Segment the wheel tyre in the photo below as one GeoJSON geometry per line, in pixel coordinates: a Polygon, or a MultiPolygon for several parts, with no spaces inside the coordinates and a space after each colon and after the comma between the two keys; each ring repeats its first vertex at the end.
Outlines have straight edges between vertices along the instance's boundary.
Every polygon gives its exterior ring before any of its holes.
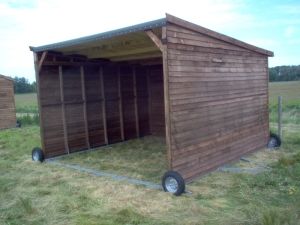
{"type": "Polygon", "coordinates": [[[164,175],[162,179],[162,185],[165,192],[169,192],[175,194],[173,195],[178,196],[182,194],[185,190],[185,184],[184,180],[180,174],[178,172],[174,171],[167,171],[164,175]]]}
{"type": "Polygon", "coordinates": [[[271,149],[280,147],[281,145],[281,140],[279,136],[275,134],[271,133],[270,134],[270,138],[268,142],[267,147],[271,149]]]}
{"type": "Polygon", "coordinates": [[[16,123],[16,128],[21,128],[21,124],[22,125],[20,121],[18,119],[16,123]]]}
{"type": "Polygon", "coordinates": [[[43,149],[41,149],[37,147],[33,149],[32,152],[32,160],[35,161],[43,162],[44,160],[44,154],[42,150],[43,149]]]}

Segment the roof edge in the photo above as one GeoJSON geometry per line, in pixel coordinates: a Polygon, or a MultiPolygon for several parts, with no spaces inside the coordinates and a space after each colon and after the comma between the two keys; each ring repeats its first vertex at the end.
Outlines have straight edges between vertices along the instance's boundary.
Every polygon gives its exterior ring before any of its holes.
{"type": "Polygon", "coordinates": [[[1,77],[8,80],[13,81],[14,81],[14,79],[10,77],[0,74],[0,78],[1,77]]]}
{"type": "Polygon", "coordinates": [[[37,47],[29,46],[29,49],[34,52],[39,52],[43,51],[54,50],[59,48],[70,47],[76,45],[108,38],[124,35],[130,33],[151,29],[164,26],[166,23],[166,18],[163,18],[159,19],[142,23],[126,27],[113,30],[100,33],[92,35],[82,37],[68,40],[51,44],[44,45],[37,47]]]}
{"type": "Polygon", "coordinates": [[[198,25],[187,21],[166,13],[166,21],[177,25],[183,27],[187,28],[192,30],[212,37],[232,44],[241,47],[261,54],[266,55],[271,57],[275,54],[271,51],[261,48],[255,46],[239,40],[220,33],[214,31],[198,25]]]}

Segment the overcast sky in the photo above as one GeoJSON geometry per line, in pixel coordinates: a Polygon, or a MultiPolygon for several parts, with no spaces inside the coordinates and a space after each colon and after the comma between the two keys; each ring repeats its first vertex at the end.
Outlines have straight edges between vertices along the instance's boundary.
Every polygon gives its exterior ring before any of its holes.
{"type": "Polygon", "coordinates": [[[37,46],[102,32],[164,17],[166,12],[181,18],[263,48],[270,50],[275,53],[275,57],[270,59],[269,66],[286,65],[300,65],[300,0],[287,1],[231,0],[226,1],[218,0],[149,0],[145,1],[139,0],[111,0],[107,1],[93,0],[76,1],[68,0],[0,0],[0,74],[11,76],[24,76],[33,82],[34,78],[33,57],[27,46],[37,46]]]}

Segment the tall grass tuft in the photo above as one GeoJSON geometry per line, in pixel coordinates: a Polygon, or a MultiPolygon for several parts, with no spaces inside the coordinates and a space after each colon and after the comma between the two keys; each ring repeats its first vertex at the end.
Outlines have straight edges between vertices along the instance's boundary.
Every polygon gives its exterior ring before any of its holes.
{"type": "Polygon", "coordinates": [[[22,126],[31,125],[39,125],[39,115],[37,114],[31,114],[28,113],[24,114],[17,114],[17,119],[21,124],[22,126]]]}
{"type": "Polygon", "coordinates": [[[22,207],[27,214],[33,214],[35,210],[32,205],[32,203],[30,199],[28,198],[19,197],[19,202],[22,207]]]}

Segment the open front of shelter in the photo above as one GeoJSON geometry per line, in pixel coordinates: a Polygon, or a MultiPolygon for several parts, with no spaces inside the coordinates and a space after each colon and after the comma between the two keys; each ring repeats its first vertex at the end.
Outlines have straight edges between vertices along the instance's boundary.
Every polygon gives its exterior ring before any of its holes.
{"type": "Polygon", "coordinates": [[[150,135],[165,137],[166,145],[166,163],[168,168],[181,176],[185,181],[189,181],[224,164],[237,159],[243,155],[265,147],[269,139],[268,100],[268,56],[274,56],[272,52],[253,46],[167,14],[165,18],[125,28],[76,39],[38,47],[30,47],[34,53],[39,102],[42,148],[44,156],[48,158],[150,135]]]}

